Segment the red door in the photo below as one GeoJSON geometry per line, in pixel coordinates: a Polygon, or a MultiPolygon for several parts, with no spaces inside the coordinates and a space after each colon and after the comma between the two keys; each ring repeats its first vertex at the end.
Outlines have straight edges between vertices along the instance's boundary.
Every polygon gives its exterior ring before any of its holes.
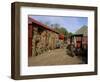
{"type": "Polygon", "coordinates": [[[82,37],[77,37],[76,40],[77,48],[81,48],[82,42],[82,37]]]}

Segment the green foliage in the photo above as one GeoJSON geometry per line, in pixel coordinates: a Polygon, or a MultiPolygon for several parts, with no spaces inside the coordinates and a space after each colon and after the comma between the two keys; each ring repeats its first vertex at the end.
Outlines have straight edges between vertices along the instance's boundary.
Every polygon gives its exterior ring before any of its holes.
{"type": "Polygon", "coordinates": [[[69,33],[67,29],[64,28],[66,27],[62,27],[58,24],[53,24],[53,27],[55,31],[61,33],[59,34],[63,34],[66,38],[69,34],[69,33]]]}
{"type": "Polygon", "coordinates": [[[68,33],[68,31],[63,27],[61,27],[60,30],[60,32],[66,36],[68,33]]]}
{"type": "Polygon", "coordinates": [[[69,36],[73,35],[72,31],[71,33],[70,31],[67,36],[69,36]]]}
{"type": "Polygon", "coordinates": [[[67,32],[69,31],[64,27],[60,26],[60,24],[55,23],[57,24],[50,24],[49,20],[48,22],[45,23],[46,25],[51,27],[52,28],[57,32],[64,35],[65,37],[73,35],[72,34],[71,32],[67,32]]]}

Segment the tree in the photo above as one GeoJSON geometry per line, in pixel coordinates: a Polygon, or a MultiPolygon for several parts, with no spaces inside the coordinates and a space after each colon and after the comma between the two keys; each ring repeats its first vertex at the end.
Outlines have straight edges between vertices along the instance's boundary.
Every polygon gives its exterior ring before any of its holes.
{"type": "Polygon", "coordinates": [[[62,34],[66,36],[67,36],[68,32],[67,29],[63,28],[65,27],[60,27],[60,25],[56,24],[56,27],[54,27],[54,30],[60,33],[61,34],[62,34]]]}
{"type": "Polygon", "coordinates": [[[67,36],[69,36],[73,35],[72,31],[71,33],[70,31],[67,36]]]}
{"type": "Polygon", "coordinates": [[[60,31],[63,35],[67,36],[68,32],[63,26],[62,28],[61,26],[60,31]]]}
{"type": "Polygon", "coordinates": [[[64,28],[66,27],[61,27],[60,24],[55,23],[57,24],[50,24],[49,20],[48,22],[44,23],[54,29],[55,31],[59,33],[64,35],[66,37],[72,35],[72,33],[70,31],[69,33],[67,29],[64,28]]]}

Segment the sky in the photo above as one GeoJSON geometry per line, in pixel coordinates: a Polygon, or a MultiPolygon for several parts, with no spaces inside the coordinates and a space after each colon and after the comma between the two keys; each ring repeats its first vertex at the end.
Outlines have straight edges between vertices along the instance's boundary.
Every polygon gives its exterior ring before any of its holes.
{"type": "Polygon", "coordinates": [[[49,22],[51,24],[59,24],[60,26],[65,28],[70,32],[74,33],[75,32],[80,28],[85,25],[88,26],[88,18],[86,17],[79,17],[65,16],[49,16],[43,15],[45,16],[37,15],[30,15],[32,16],[28,16],[35,19],[36,20],[41,22],[45,24],[47,22],[49,22]]]}

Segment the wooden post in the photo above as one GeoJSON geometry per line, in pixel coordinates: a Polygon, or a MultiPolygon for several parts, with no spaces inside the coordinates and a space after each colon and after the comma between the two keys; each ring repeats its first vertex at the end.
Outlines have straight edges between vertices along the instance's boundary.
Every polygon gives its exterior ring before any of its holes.
{"type": "Polygon", "coordinates": [[[33,36],[32,29],[32,24],[28,24],[28,56],[31,57],[32,55],[32,34],[33,36]]]}

